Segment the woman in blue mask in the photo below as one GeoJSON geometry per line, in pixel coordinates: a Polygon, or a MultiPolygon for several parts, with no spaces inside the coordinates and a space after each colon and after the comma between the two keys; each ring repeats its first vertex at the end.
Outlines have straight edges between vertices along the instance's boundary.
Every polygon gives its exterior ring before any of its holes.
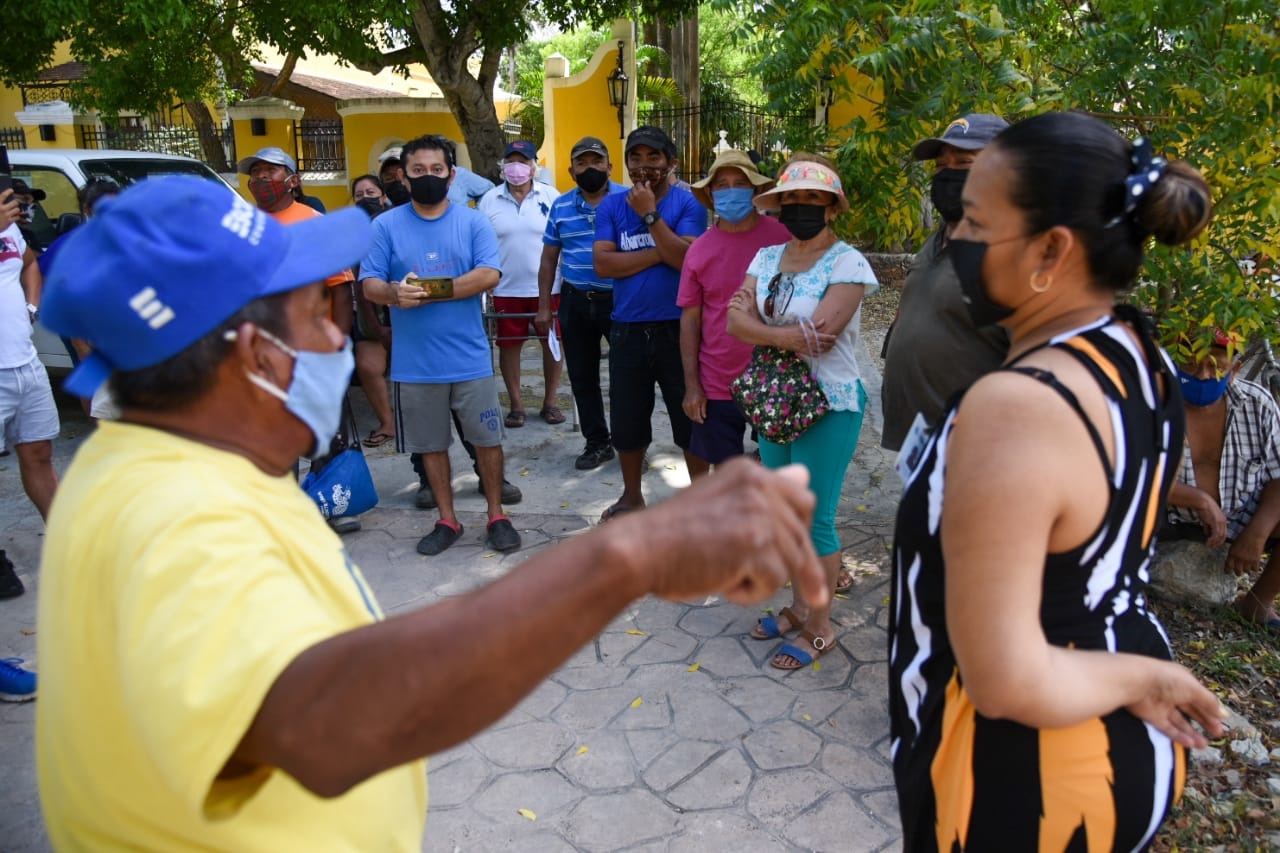
{"type": "MultiPolygon", "coordinates": [[[[774,188],[756,196],[757,208],[780,207],[778,219],[792,237],[787,242],[759,250],[748,267],[745,282],[729,303],[728,333],[750,345],[782,348],[801,355],[826,397],[831,409],[796,439],[785,445],[760,438],[761,460],[769,468],[779,468],[792,463],[804,464],[810,472],[810,486],[817,498],[811,530],[812,542],[823,563],[830,586],[838,591],[852,583],[847,577],[841,581],[841,549],[835,526],[835,514],[846,470],[857,445],[867,401],[855,354],[859,346],[861,298],[879,287],[873,272],[861,253],[837,238],[830,224],[849,207],[839,176],[830,160],[811,154],[799,154],[780,170],[774,188]]],[[[783,643],[770,661],[773,667],[786,670],[802,669],[833,648],[836,637],[829,606],[813,606],[795,589],[792,603],[778,615],[761,620],[750,636],[763,641],[798,632],[800,637],[783,643]]]]}
{"type": "Polygon", "coordinates": [[[692,184],[691,191],[701,204],[715,212],[716,223],[694,241],[687,252],[681,272],[677,303],[681,307],[680,342],[685,381],[683,409],[691,421],[690,447],[686,458],[691,478],[697,478],[728,459],[744,453],[745,417],[730,393],[730,383],[746,370],[753,348],[727,333],[726,316],[731,297],[741,287],[749,264],[760,248],[785,243],[790,234],[776,219],[759,214],[753,203],[758,194],[771,188],[775,182],[762,174],[743,151],[729,150],[719,154],[704,179],[692,184]]]}
{"type": "Polygon", "coordinates": [[[953,235],[950,255],[975,323],[996,321],[1010,333],[1010,352],[1003,366],[976,381],[930,431],[913,430],[902,451],[916,462],[907,470],[895,534],[890,624],[891,745],[906,851],[991,850],[1145,849],[1185,783],[1187,748],[1202,747],[1222,731],[1219,700],[1174,661],[1162,628],[1142,594],[1183,439],[1183,407],[1175,371],[1138,311],[1115,303],[1138,276],[1148,238],[1173,246],[1189,241],[1207,225],[1211,209],[1208,186],[1191,166],[1158,158],[1144,139],[1131,144],[1098,119],[1077,113],[1048,113],[1011,126],[978,156],[963,187],[963,216],[953,235]]]}

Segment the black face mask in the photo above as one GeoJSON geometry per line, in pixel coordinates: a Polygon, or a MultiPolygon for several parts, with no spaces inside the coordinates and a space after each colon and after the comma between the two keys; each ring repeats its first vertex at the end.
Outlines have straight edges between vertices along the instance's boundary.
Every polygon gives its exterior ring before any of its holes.
{"type": "Polygon", "coordinates": [[[800,240],[809,240],[818,235],[826,226],[826,217],[827,205],[793,203],[795,204],[782,204],[778,221],[788,229],[793,236],[800,240]]]}
{"type": "Polygon", "coordinates": [[[608,174],[603,170],[592,168],[588,168],[582,172],[574,175],[575,183],[580,187],[582,191],[589,194],[597,192],[604,187],[608,180],[608,174]]]}
{"type": "Polygon", "coordinates": [[[440,203],[446,198],[449,187],[449,180],[447,176],[424,175],[409,178],[411,196],[415,202],[428,206],[433,206],[440,203]]]}
{"type": "Polygon", "coordinates": [[[993,325],[1013,314],[1014,309],[994,301],[989,297],[982,279],[982,266],[989,244],[981,242],[953,239],[947,243],[947,251],[958,278],[961,293],[971,319],[976,327],[993,325]]]}
{"type": "Polygon", "coordinates": [[[355,205],[362,209],[372,218],[377,216],[385,209],[383,204],[380,199],[366,197],[358,200],[355,205]]]}
{"type": "Polygon", "coordinates": [[[386,196],[393,206],[398,206],[408,202],[411,196],[408,188],[400,180],[391,180],[383,183],[383,189],[386,196]]]}
{"type": "Polygon", "coordinates": [[[953,224],[960,221],[963,216],[962,198],[962,190],[968,174],[968,169],[943,168],[933,175],[930,192],[931,201],[944,221],[953,224]]]}

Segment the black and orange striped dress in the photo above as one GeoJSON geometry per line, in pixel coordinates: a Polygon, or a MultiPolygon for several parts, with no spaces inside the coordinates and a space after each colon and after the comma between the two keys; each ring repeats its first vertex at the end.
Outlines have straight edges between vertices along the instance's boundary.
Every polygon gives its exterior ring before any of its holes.
{"type": "MultiPolygon", "coordinates": [[[[945,624],[945,577],[940,532],[948,439],[955,423],[956,403],[952,404],[909,478],[896,520],[890,633],[890,705],[893,759],[906,851],[1074,851],[1141,850],[1148,846],[1171,804],[1180,797],[1185,775],[1185,751],[1157,730],[1123,709],[1064,729],[1043,730],[978,715],[966,694],[945,624]]],[[[1184,433],[1184,414],[1173,367],[1136,312],[1121,308],[1116,315],[1140,331],[1141,348],[1115,319],[1107,318],[1057,337],[1046,344],[1074,356],[1089,369],[1105,393],[1116,438],[1114,466],[1101,439],[1072,394],[1050,374],[1032,367],[1006,366],[1054,388],[1085,422],[1110,480],[1110,505],[1098,530],[1078,549],[1046,556],[1040,617],[1049,644],[1172,658],[1165,632],[1144,601],[1157,528],[1174,475],[1184,433]]]]}

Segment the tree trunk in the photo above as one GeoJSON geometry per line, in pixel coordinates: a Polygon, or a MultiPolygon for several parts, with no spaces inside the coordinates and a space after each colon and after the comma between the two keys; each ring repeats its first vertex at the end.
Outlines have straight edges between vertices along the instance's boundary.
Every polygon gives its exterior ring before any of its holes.
{"type": "Polygon", "coordinates": [[[207,164],[216,171],[226,173],[234,171],[229,163],[222,143],[220,131],[207,104],[201,100],[184,101],[184,106],[193,121],[198,132],[202,151],[207,164]]]}
{"type": "Polygon", "coordinates": [[[468,68],[468,60],[481,47],[474,21],[465,22],[455,33],[439,4],[428,0],[418,0],[412,7],[414,30],[421,48],[423,60],[461,129],[469,151],[473,171],[496,182],[501,179],[498,165],[506,142],[495,109],[493,94],[505,45],[485,45],[478,73],[473,77],[468,68]]]}
{"type": "Polygon", "coordinates": [[[469,153],[473,171],[495,182],[501,181],[498,165],[505,147],[505,138],[493,104],[492,89],[486,91],[469,75],[464,75],[459,83],[451,87],[436,80],[453,115],[460,125],[469,153]]]}
{"type": "Polygon", "coordinates": [[[271,97],[283,98],[285,89],[289,82],[299,57],[297,52],[291,51],[286,55],[282,66],[268,90],[266,94],[271,97]]]}
{"type": "Polygon", "coordinates": [[[701,149],[702,134],[700,124],[700,77],[697,9],[672,28],[672,76],[686,100],[686,107],[690,108],[685,137],[676,141],[682,154],[680,168],[682,177],[689,181],[697,180],[700,175],[704,158],[701,149]]]}

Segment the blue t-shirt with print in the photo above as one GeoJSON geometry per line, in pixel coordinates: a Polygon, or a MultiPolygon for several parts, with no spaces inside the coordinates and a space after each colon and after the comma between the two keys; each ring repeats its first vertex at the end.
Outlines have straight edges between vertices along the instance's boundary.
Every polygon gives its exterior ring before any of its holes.
{"type": "MultiPolygon", "coordinates": [[[[542,240],[544,245],[561,248],[560,267],[563,281],[580,290],[609,291],[613,289],[613,279],[600,277],[594,270],[593,249],[597,211],[584,199],[580,187],[559,196],[552,205],[542,240]]],[[[627,187],[610,180],[608,195],[627,192],[627,187]]]]}
{"type": "MultiPolygon", "coordinates": [[[[679,270],[660,262],[633,275],[615,279],[612,319],[618,322],[653,322],[679,319],[682,311],[676,302],[680,276],[679,270]]],[[[624,194],[607,195],[597,207],[595,240],[613,242],[620,251],[628,252],[655,248],[653,236],[640,218],[628,205],[624,194]]],[[[657,211],[665,223],[678,235],[684,237],[698,237],[707,228],[707,211],[690,192],[679,187],[670,187],[657,204],[657,211]]]]}
{"type": "MultiPolygon", "coordinates": [[[[398,281],[411,271],[419,277],[459,277],[481,266],[501,271],[497,237],[486,216],[471,208],[451,203],[442,216],[433,220],[420,216],[411,204],[405,204],[379,215],[373,222],[373,245],[360,266],[361,277],[398,281]]],[[[461,382],[493,375],[490,347],[483,323],[483,295],[479,294],[465,299],[431,302],[411,309],[389,308],[395,344],[391,349],[391,379],[398,382],[439,384],[461,382]]]]}

